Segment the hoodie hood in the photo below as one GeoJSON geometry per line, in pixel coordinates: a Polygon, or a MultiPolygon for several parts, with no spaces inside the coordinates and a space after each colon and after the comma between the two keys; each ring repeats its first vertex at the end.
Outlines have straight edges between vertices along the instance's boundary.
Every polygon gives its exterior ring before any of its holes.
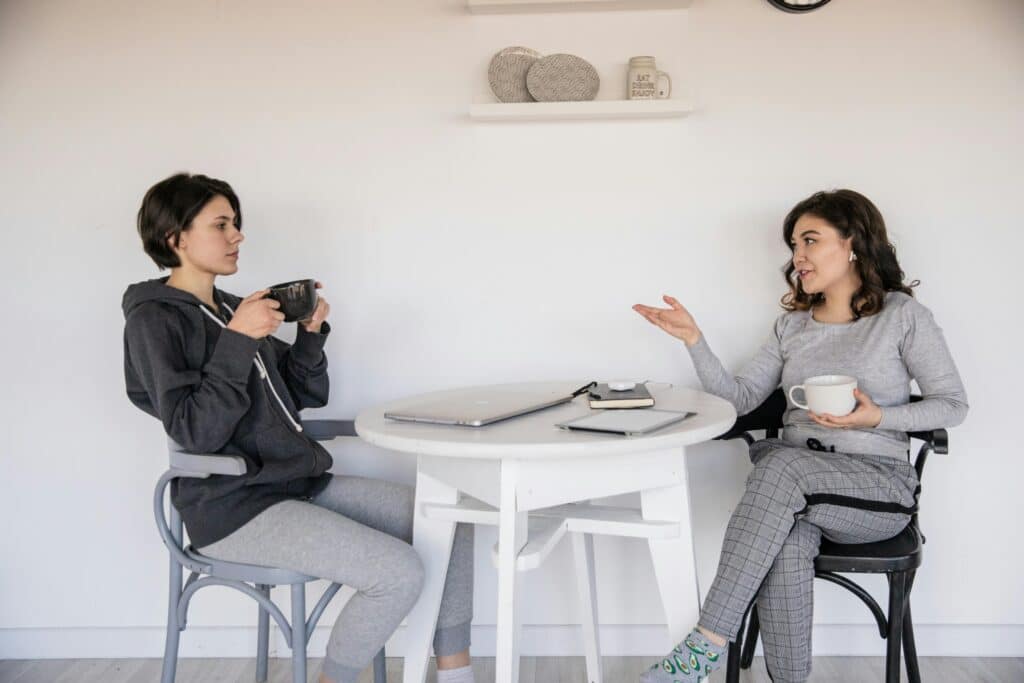
{"type": "MultiPolygon", "coordinates": [[[[204,307],[203,303],[191,293],[167,285],[168,277],[164,277],[135,283],[129,286],[124,293],[122,300],[122,308],[125,319],[135,309],[142,304],[153,301],[190,308],[204,307]]],[[[234,297],[214,288],[214,297],[216,301],[232,303],[234,297]]]]}

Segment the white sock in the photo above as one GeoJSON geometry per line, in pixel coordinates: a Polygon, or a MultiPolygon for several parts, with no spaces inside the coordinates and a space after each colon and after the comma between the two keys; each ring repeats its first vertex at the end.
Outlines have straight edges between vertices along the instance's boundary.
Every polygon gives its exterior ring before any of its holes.
{"type": "Polygon", "coordinates": [[[437,683],[474,683],[473,670],[471,664],[460,668],[443,670],[438,670],[437,675],[437,683]]]}

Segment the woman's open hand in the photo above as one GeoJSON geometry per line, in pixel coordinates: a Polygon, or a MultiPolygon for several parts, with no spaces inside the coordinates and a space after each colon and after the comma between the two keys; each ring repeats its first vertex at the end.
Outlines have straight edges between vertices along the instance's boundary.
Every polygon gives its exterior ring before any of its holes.
{"type": "Polygon", "coordinates": [[[664,294],[663,300],[671,307],[667,309],[651,307],[639,304],[635,304],[632,308],[651,323],[657,326],[669,334],[682,340],[688,346],[692,346],[699,341],[701,333],[690,313],[673,297],[664,294]]]}
{"type": "MultiPolygon", "coordinates": [[[[322,297],[318,296],[317,305],[310,319],[302,321],[300,323],[307,332],[316,333],[320,332],[322,324],[330,313],[330,304],[322,297]]],[[[322,289],[322,283],[316,282],[316,289],[322,289]]]]}
{"type": "Polygon", "coordinates": [[[882,419],[882,409],[866,394],[855,387],[854,394],[857,404],[855,408],[850,414],[843,416],[834,416],[826,413],[818,414],[808,411],[809,416],[818,424],[825,427],[846,429],[856,427],[876,428],[882,419]]]}

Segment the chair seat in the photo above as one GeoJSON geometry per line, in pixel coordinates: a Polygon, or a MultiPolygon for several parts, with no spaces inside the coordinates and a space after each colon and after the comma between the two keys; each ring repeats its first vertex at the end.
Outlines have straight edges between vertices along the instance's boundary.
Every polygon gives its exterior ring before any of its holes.
{"type": "Polygon", "coordinates": [[[184,549],[184,553],[195,562],[211,566],[211,571],[204,572],[214,577],[275,586],[297,584],[318,580],[317,577],[309,576],[302,573],[286,569],[226,561],[210,557],[196,551],[193,546],[189,546],[184,549]]]}
{"type": "Polygon", "coordinates": [[[815,569],[820,572],[880,573],[911,570],[920,567],[922,560],[922,537],[914,524],[909,524],[898,536],[882,541],[863,544],[842,544],[823,539],[820,548],[820,552],[815,561],[815,569]]]}

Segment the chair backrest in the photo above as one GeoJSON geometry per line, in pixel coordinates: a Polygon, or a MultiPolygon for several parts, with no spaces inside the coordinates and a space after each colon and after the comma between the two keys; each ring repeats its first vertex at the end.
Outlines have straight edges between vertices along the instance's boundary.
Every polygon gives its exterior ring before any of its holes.
{"type": "MultiPolygon", "coordinates": [[[[180,478],[206,478],[212,475],[240,476],[248,472],[245,460],[239,456],[216,454],[200,454],[190,453],[168,436],[168,454],[170,467],[157,482],[154,493],[153,507],[156,524],[164,544],[177,562],[193,571],[208,572],[211,567],[207,564],[198,563],[184,552],[184,537],[182,521],[172,502],[167,501],[165,509],[166,490],[173,480],[180,478]]],[[[356,436],[354,421],[324,419],[303,421],[304,433],[310,438],[319,441],[327,441],[339,436],[356,436]]]]}

